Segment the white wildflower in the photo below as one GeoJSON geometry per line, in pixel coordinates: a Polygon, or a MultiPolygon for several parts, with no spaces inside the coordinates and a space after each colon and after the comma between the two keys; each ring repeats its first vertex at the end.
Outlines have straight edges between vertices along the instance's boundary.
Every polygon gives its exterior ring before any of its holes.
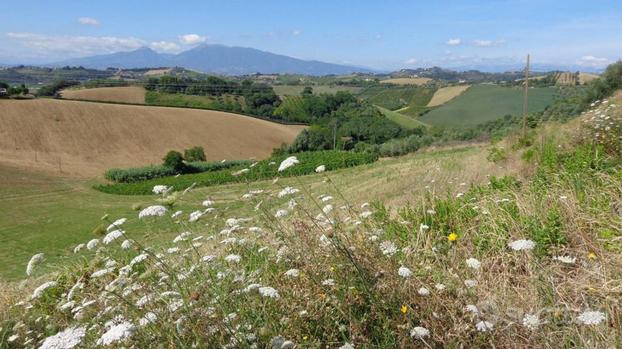
{"type": "Polygon", "coordinates": [[[425,337],[428,337],[430,333],[429,330],[423,327],[417,326],[412,329],[410,333],[411,337],[413,337],[417,339],[421,339],[425,337]]]}
{"type": "Polygon", "coordinates": [[[79,252],[81,250],[86,246],[84,243],[80,243],[82,244],[78,244],[73,250],[73,252],[74,254],[79,252]]]}
{"type": "Polygon", "coordinates": [[[52,336],[46,338],[38,349],[70,349],[78,346],[81,342],[86,333],[86,327],[72,327],[64,330],[52,336]]]}
{"type": "Polygon", "coordinates": [[[522,322],[523,326],[530,330],[534,330],[538,328],[540,324],[539,316],[531,314],[527,314],[523,317],[522,322]]]}
{"type": "Polygon", "coordinates": [[[373,213],[370,211],[365,211],[360,214],[360,217],[365,219],[366,218],[370,217],[373,213]]]}
{"type": "Polygon", "coordinates": [[[334,199],[333,198],[333,197],[328,195],[327,196],[323,196],[321,199],[322,202],[326,202],[334,199]]]}
{"type": "Polygon", "coordinates": [[[326,167],[325,165],[321,165],[317,167],[316,166],[315,172],[317,173],[321,173],[325,171],[326,171],[326,167]]]}
{"type": "Polygon", "coordinates": [[[260,287],[259,286],[258,291],[262,296],[272,298],[279,298],[279,294],[277,290],[271,287],[264,286],[266,287],[260,287]]]}
{"type": "Polygon", "coordinates": [[[191,234],[191,232],[183,232],[174,238],[173,243],[176,243],[187,240],[187,239],[191,234]]]}
{"type": "Polygon", "coordinates": [[[327,286],[334,286],[335,284],[335,283],[334,279],[326,279],[322,281],[322,285],[327,286]]]}
{"type": "Polygon", "coordinates": [[[345,342],[347,343],[343,343],[345,344],[341,346],[337,349],[355,349],[354,345],[351,343],[345,342]]]}
{"type": "Polygon", "coordinates": [[[92,273],[90,277],[93,278],[104,276],[114,271],[115,268],[113,267],[111,268],[101,269],[96,271],[92,273]]]}
{"type": "Polygon", "coordinates": [[[214,205],[216,203],[212,200],[211,200],[207,199],[209,200],[205,200],[202,202],[202,206],[206,207],[210,207],[214,205]]]}
{"type": "Polygon", "coordinates": [[[86,246],[88,250],[92,250],[99,244],[99,240],[97,239],[91,239],[86,245],[86,246]]]}
{"type": "Polygon", "coordinates": [[[467,266],[471,268],[476,270],[480,268],[481,266],[481,262],[478,260],[474,258],[468,258],[466,261],[467,266]]]}
{"type": "Polygon", "coordinates": [[[276,195],[280,198],[297,193],[300,191],[299,189],[288,186],[287,186],[276,195]]]}
{"type": "Polygon", "coordinates": [[[153,193],[157,195],[167,193],[173,187],[169,187],[165,185],[155,185],[152,190],[153,193]]]}
{"type": "Polygon", "coordinates": [[[468,279],[464,281],[465,286],[469,287],[470,288],[476,287],[478,284],[479,283],[475,280],[471,279],[468,279]]]}
{"type": "Polygon", "coordinates": [[[26,272],[27,276],[31,276],[34,270],[34,268],[44,260],[44,255],[43,253],[39,253],[32,256],[27,265],[26,272]]]}
{"type": "Polygon", "coordinates": [[[143,254],[138,255],[132,259],[132,260],[129,265],[131,266],[135,266],[134,265],[142,262],[148,258],[148,254],[143,253],[143,254]]]}
{"type": "Polygon", "coordinates": [[[436,285],[435,283],[435,288],[436,290],[441,291],[445,290],[446,286],[445,285],[441,283],[437,283],[436,285]]]}
{"type": "Polygon", "coordinates": [[[145,326],[151,323],[153,323],[157,320],[157,316],[156,314],[152,312],[147,312],[144,317],[139,320],[139,325],[141,326],[145,326]]]}
{"type": "Polygon", "coordinates": [[[118,227],[125,223],[127,220],[127,218],[120,218],[115,221],[107,227],[107,231],[109,231],[113,229],[118,229],[118,227]]]}
{"type": "Polygon", "coordinates": [[[427,288],[423,287],[422,287],[418,290],[418,294],[422,296],[427,296],[431,293],[430,292],[427,288]]]}
{"type": "Polygon", "coordinates": [[[494,326],[495,325],[490,322],[486,321],[479,321],[476,325],[476,329],[481,332],[486,332],[492,330],[494,326]]]}
{"type": "Polygon", "coordinates": [[[299,270],[297,269],[290,269],[283,274],[289,277],[298,277],[299,275],[299,270]]]}
{"type": "Polygon", "coordinates": [[[593,311],[587,310],[580,314],[577,318],[578,321],[585,325],[597,325],[601,323],[606,320],[606,314],[602,312],[598,311],[593,311]]]}
{"type": "Polygon", "coordinates": [[[284,217],[288,215],[288,211],[283,209],[280,209],[276,211],[275,216],[276,218],[280,218],[284,217]]]}
{"type": "Polygon", "coordinates": [[[47,289],[53,287],[57,285],[57,281],[49,281],[44,283],[38,287],[34,290],[31,296],[31,299],[36,299],[42,296],[47,289]]]}
{"type": "Polygon", "coordinates": [[[189,222],[194,222],[198,220],[203,214],[203,212],[199,211],[195,211],[191,213],[189,217],[189,222]]]}
{"type": "Polygon", "coordinates": [[[328,204],[324,206],[322,210],[324,214],[326,214],[330,213],[333,209],[333,205],[329,204],[328,204]]]}
{"type": "Polygon", "coordinates": [[[124,321],[116,325],[110,327],[97,341],[97,345],[102,345],[106,346],[116,342],[124,340],[130,337],[134,333],[136,329],[134,325],[126,321],[124,321]]]}
{"type": "Polygon", "coordinates": [[[521,239],[508,243],[508,247],[513,250],[515,251],[526,250],[530,250],[534,248],[536,244],[534,241],[526,239],[521,239]]]}
{"type": "Polygon", "coordinates": [[[478,315],[479,314],[479,310],[476,306],[472,304],[468,304],[467,306],[466,304],[466,310],[470,312],[474,315],[478,315]]]}
{"type": "Polygon", "coordinates": [[[176,218],[182,214],[184,212],[180,210],[177,211],[171,215],[171,218],[175,219],[176,218]]]}
{"type": "Polygon", "coordinates": [[[381,242],[379,247],[383,255],[392,256],[397,253],[398,250],[395,244],[391,241],[386,240],[382,242],[381,242]]]}
{"type": "Polygon", "coordinates": [[[241,261],[241,257],[238,255],[234,254],[230,254],[225,257],[225,261],[233,263],[238,263],[241,261]]]}
{"type": "Polygon", "coordinates": [[[575,257],[567,256],[554,256],[553,259],[565,264],[574,264],[576,260],[576,258],[575,257]]]}
{"type": "Polygon", "coordinates": [[[168,254],[174,254],[180,251],[180,248],[178,247],[174,247],[172,248],[168,248],[167,251],[168,254]]]}
{"type": "Polygon", "coordinates": [[[420,226],[420,231],[424,231],[429,229],[429,226],[425,224],[421,223],[420,226]]]}
{"type": "Polygon", "coordinates": [[[402,266],[398,268],[398,275],[402,277],[403,278],[408,278],[412,275],[412,271],[409,268],[402,266]]]}
{"type": "Polygon", "coordinates": [[[291,156],[282,161],[278,168],[278,172],[281,172],[285,170],[290,167],[294,166],[294,165],[299,163],[299,161],[295,156],[291,156]]]}
{"type": "Polygon", "coordinates": [[[157,216],[161,217],[162,216],[168,211],[166,207],[159,205],[154,205],[146,208],[140,211],[138,216],[140,220],[141,219],[146,217],[157,216]]]}
{"type": "Polygon", "coordinates": [[[131,248],[132,246],[132,241],[127,239],[123,241],[121,245],[121,248],[126,250],[131,248]]]}
{"type": "Polygon", "coordinates": [[[102,239],[102,242],[105,244],[109,244],[120,237],[124,235],[125,232],[122,230],[114,230],[110,232],[102,239]]]}

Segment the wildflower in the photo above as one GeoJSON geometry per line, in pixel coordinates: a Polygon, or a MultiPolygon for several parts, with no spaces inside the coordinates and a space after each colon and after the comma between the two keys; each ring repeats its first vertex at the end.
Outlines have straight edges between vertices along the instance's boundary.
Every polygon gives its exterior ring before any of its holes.
{"type": "Polygon", "coordinates": [[[173,243],[176,243],[187,240],[187,238],[192,234],[189,232],[183,232],[174,238],[173,243]]]}
{"type": "Polygon", "coordinates": [[[109,231],[113,229],[118,229],[119,226],[123,224],[127,221],[127,218],[120,218],[115,221],[107,227],[107,231],[109,231]]]}
{"type": "Polygon", "coordinates": [[[47,289],[53,287],[57,285],[57,281],[49,281],[42,284],[34,290],[31,296],[31,299],[36,299],[42,296],[47,289]]]}
{"type": "Polygon", "coordinates": [[[326,170],[326,166],[325,165],[321,165],[317,167],[316,166],[315,172],[317,173],[321,173],[325,171],[326,170]]]}
{"type": "Polygon", "coordinates": [[[297,269],[290,269],[284,273],[286,274],[285,275],[289,277],[298,277],[299,275],[299,270],[297,269]]]}
{"type": "Polygon", "coordinates": [[[455,233],[450,233],[447,237],[448,241],[453,242],[454,242],[458,239],[458,235],[455,233]]]}
{"type": "Polygon", "coordinates": [[[597,258],[596,254],[595,253],[590,251],[588,254],[588,259],[589,259],[593,260],[597,258]]]}
{"type": "Polygon", "coordinates": [[[297,193],[300,191],[299,189],[291,187],[287,186],[289,187],[286,187],[277,194],[278,198],[280,198],[297,193]]]}
{"type": "Polygon", "coordinates": [[[116,342],[124,340],[130,337],[135,332],[136,328],[134,325],[126,321],[124,321],[116,325],[110,327],[97,341],[97,345],[102,345],[106,346],[116,342]]]}
{"type": "Polygon", "coordinates": [[[91,239],[86,245],[86,246],[88,250],[92,250],[99,244],[99,240],[97,239],[91,239]]]}
{"type": "Polygon", "coordinates": [[[195,211],[191,213],[189,217],[189,222],[194,222],[198,220],[203,214],[203,212],[199,211],[195,211]]]}
{"type": "Polygon", "coordinates": [[[421,223],[420,226],[420,231],[424,231],[429,229],[429,226],[425,224],[421,223]]]}
{"type": "Polygon", "coordinates": [[[184,212],[180,210],[178,211],[177,211],[171,215],[171,218],[174,219],[181,215],[184,212]]]}
{"type": "Polygon", "coordinates": [[[322,285],[327,286],[334,286],[335,284],[335,283],[334,279],[326,279],[322,281],[322,285]]]}
{"type": "Polygon", "coordinates": [[[529,250],[533,249],[536,245],[534,241],[525,239],[520,239],[522,240],[518,240],[508,243],[508,247],[516,251],[525,250],[529,250]]]}
{"type": "Polygon", "coordinates": [[[408,310],[408,306],[404,304],[404,306],[403,304],[400,308],[400,312],[404,314],[406,314],[408,310]]]}
{"type": "Polygon", "coordinates": [[[103,276],[108,274],[115,270],[114,266],[113,268],[111,268],[101,269],[96,271],[91,274],[91,278],[95,278],[103,276]]]}
{"type": "Polygon", "coordinates": [[[326,204],[328,205],[324,206],[322,210],[324,214],[326,214],[330,213],[333,209],[333,205],[329,204],[326,204]]]}
{"type": "Polygon", "coordinates": [[[576,260],[576,258],[575,257],[567,256],[554,256],[553,259],[565,264],[574,264],[576,260]]]}
{"type": "Polygon", "coordinates": [[[486,332],[493,329],[494,326],[495,325],[490,322],[486,321],[479,321],[476,325],[476,329],[481,332],[486,332]]]}
{"type": "Polygon", "coordinates": [[[280,218],[284,217],[288,215],[288,211],[283,209],[280,209],[276,211],[275,216],[276,218],[280,218]]]}
{"type": "Polygon", "coordinates": [[[140,211],[138,216],[140,220],[141,219],[147,217],[153,216],[157,216],[161,217],[162,216],[168,211],[166,207],[159,205],[154,205],[146,208],[140,211]]]}
{"type": "Polygon", "coordinates": [[[418,290],[418,294],[422,296],[427,296],[431,293],[430,292],[427,288],[423,287],[422,287],[418,290]]]}
{"type": "Polygon", "coordinates": [[[537,315],[527,314],[523,317],[522,322],[523,326],[524,326],[530,330],[535,330],[540,325],[540,321],[537,315]]]}
{"type": "Polygon", "coordinates": [[[73,250],[74,255],[76,253],[77,253],[86,246],[84,243],[80,243],[82,244],[78,244],[73,250]]]}
{"type": "Polygon", "coordinates": [[[591,311],[587,310],[580,314],[577,319],[579,321],[583,324],[586,325],[597,325],[606,320],[606,314],[602,312],[598,311],[591,311]]]}
{"type": "Polygon", "coordinates": [[[215,203],[214,201],[207,199],[209,200],[205,200],[202,202],[202,206],[206,207],[210,207],[214,205],[215,203]]]}
{"type": "Polygon", "coordinates": [[[398,250],[396,246],[393,242],[386,240],[384,240],[379,246],[382,253],[387,256],[392,256],[397,253],[398,250]]]}
{"type": "Polygon", "coordinates": [[[266,287],[260,287],[259,286],[258,291],[262,296],[272,298],[279,298],[279,294],[277,290],[271,287],[264,286],[266,287]]]}
{"type": "Polygon", "coordinates": [[[131,241],[126,239],[126,240],[123,241],[121,245],[121,248],[126,250],[131,248],[132,247],[132,243],[131,241]]]}
{"type": "Polygon", "coordinates": [[[282,161],[278,168],[278,172],[281,172],[285,170],[290,167],[294,166],[294,165],[299,163],[299,161],[295,156],[291,156],[282,161]]]}
{"type": "Polygon", "coordinates": [[[410,333],[411,337],[413,337],[417,339],[421,339],[425,337],[428,337],[430,333],[429,330],[423,327],[417,326],[412,329],[410,333]]]}
{"type": "Polygon", "coordinates": [[[39,253],[32,256],[27,265],[26,272],[27,276],[31,276],[34,270],[34,268],[44,260],[44,255],[43,253],[39,253]]]}
{"type": "Polygon", "coordinates": [[[153,193],[157,195],[167,193],[173,187],[169,187],[165,185],[155,185],[152,190],[153,193]]]}
{"type": "Polygon", "coordinates": [[[157,315],[156,314],[152,312],[147,312],[144,317],[139,320],[139,324],[140,326],[144,326],[150,323],[154,323],[157,319],[157,315]]]}
{"type": "Polygon", "coordinates": [[[402,266],[398,269],[398,275],[404,278],[408,278],[412,275],[412,271],[409,268],[402,266]]]}
{"type": "Polygon", "coordinates": [[[445,285],[441,283],[437,283],[436,285],[435,283],[435,288],[436,290],[441,291],[445,290],[446,286],[445,285]]]}
{"type": "Polygon", "coordinates": [[[42,344],[38,349],[70,349],[78,346],[81,342],[86,333],[86,327],[72,327],[64,330],[52,336],[46,338],[42,344]]]}
{"type": "Polygon", "coordinates": [[[479,283],[475,280],[471,279],[468,279],[464,281],[465,286],[469,287],[470,288],[476,287],[478,284],[479,283]]]}
{"type": "Polygon", "coordinates": [[[354,345],[350,343],[346,342],[346,343],[343,344],[345,345],[340,346],[339,349],[355,349],[354,345]]]}
{"type": "Polygon", "coordinates": [[[370,211],[365,211],[360,214],[360,217],[364,219],[370,217],[373,213],[370,211]]]}
{"type": "Polygon", "coordinates": [[[134,265],[142,262],[148,258],[148,255],[144,253],[139,255],[138,255],[132,259],[132,260],[129,265],[131,266],[135,266],[134,265]]]}
{"type": "Polygon", "coordinates": [[[481,266],[481,262],[478,260],[474,258],[468,258],[466,261],[467,266],[471,268],[476,270],[480,268],[481,266]]]}
{"type": "Polygon", "coordinates": [[[334,199],[333,198],[333,197],[328,195],[327,196],[323,196],[321,199],[322,202],[326,202],[334,199]]]}
{"type": "Polygon", "coordinates": [[[476,305],[471,304],[469,304],[465,306],[466,310],[470,312],[474,315],[478,315],[479,314],[479,310],[476,305]]]}
{"type": "Polygon", "coordinates": [[[125,232],[122,230],[114,230],[110,232],[102,239],[102,242],[105,244],[109,244],[113,241],[117,239],[122,236],[125,232]]]}
{"type": "Polygon", "coordinates": [[[231,254],[225,257],[225,261],[233,263],[239,263],[241,261],[241,257],[239,255],[233,254],[231,254]]]}

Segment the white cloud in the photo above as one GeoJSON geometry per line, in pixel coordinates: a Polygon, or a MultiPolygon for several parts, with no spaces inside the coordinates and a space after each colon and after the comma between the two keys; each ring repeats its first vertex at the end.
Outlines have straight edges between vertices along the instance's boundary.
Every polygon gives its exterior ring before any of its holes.
{"type": "Polygon", "coordinates": [[[187,34],[179,36],[179,40],[182,44],[189,45],[193,45],[207,41],[207,37],[198,35],[199,34],[187,34]]]}
{"type": "Polygon", "coordinates": [[[118,37],[74,36],[52,36],[40,34],[23,32],[10,32],[5,35],[10,39],[27,48],[34,54],[74,56],[83,56],[134,50],[147,45],[146,41],[132,37],[118,37]]]}
{"type": "Polygon", "coordinates": [[[460,45],[462,42],[462,40],[458,38],[454,38],[456,39],[449,39],[446,43],[447,45],[454,46],[460,45]]]}
{"type": "Polygon", "coordinates": [[[160,52],[175,53],[180,51],[180,46],[173,42],[161,41],[157,41],[159,42],[151,42],[150,47],[156,51],[160,52]]]}
{"type": "Polygon", "coordinates": [[[481,47],[489,47],[501,45],[505,43],[505,40],[494,40],[496,41],[490,40],[473,40],[472,43],[474,46],[481,47]]]}
{"type": "Polygon", "coordinates": [[[410,65],[413,65],[417,63],[418,61],[418,60],[414,58],[411,58],[407,60],[403,63],[410,65]]]}
{"type": "Polygon", "coordinates": [[[577,62],[578,65],[589,67],[601,68],[605,67],[611,62],[609,59],[601,57],[596,57],[592,55],[585,55],[587,56],[582,56],[577,62]]]}
{"type": "Polygon", "coordinates": [[[298,35],[302,34],[302,31],[297,29],[295,30],[293,30],[292,33],[293,36],[300,36],[298,35]]]}
{"type": "Polygon", "coordinates": [[[100,22],[96,19],[89,17],[82,17],[78,19],[78,22],[83,25],[87,25],[96,26],[100,24],[100,22]]]}

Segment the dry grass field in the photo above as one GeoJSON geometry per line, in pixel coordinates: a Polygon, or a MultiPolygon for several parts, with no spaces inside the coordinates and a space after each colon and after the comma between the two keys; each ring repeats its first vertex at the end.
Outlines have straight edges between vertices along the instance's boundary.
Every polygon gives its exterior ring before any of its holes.
{"type": "Polygon", "coordinates": [[[172,68],[167,68],[165,69],[152,69],[144,73],[145,76],[155,76],[164,75],[170,72],[171,72],[172,68]]]}
{"type": "MultiPolygon", "coordinates": [[[[568,72],[558,73],[557,80],[557,85],[575,85],[577,82],[577,77],[574,73],[568,72]]],[[[589,73],[580,72],[578,75],[578,83],[582,85],[588,83],[593,80],[598,78],[598,75],[589,73]]]]}
{"type": "Polygon", "coordinates": [[[441,105],[460,95],[470,87],[470,85],[460,85],[456,86],[450,86],[438,89],[434,94],[430,102],[426,105],[429,107],[433,107],[441,105]]]}
{"type": "Polygon", "coordinates": [[[433,79],[427,78],[394,78],[392,79],[382,80],[381,83],[393,84],[404,85],[422,85],[432,80],[433,79]]]}
{"type": "Polygon", "coordinates": [[[132,167],[159,163],[166,152],[173,149],[180,150],[194,146],[203,146],[209,160],[261,158],[268,156],[274,148],[285,142],[290,143],[304,127],[283,125],[236,114],[214,111],[176,108],[119,105],[45,99],[25,101],[0,100],[0,163],[2,163],[84,177],[100,175],[107,169],[113,167],[132,167]]]}
{"type": "Polygon", "coordinates": [[[145,94],[146,92],[144,88],[135,86],[130,86],[126,87],[105,87],[81,89],[69,89],[61,92],[63,98],[97,101],[114,102],[141,104],[145,104],[145,94]]]}

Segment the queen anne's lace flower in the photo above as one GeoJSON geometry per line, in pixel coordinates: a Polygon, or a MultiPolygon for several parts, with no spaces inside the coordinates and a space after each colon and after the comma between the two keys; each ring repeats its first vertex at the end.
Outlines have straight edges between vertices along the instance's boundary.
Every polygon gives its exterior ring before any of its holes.
{"type": "Polygon", "coordinates": [[[49,281],[44,283],[38,287],[34,290],[31,296],[31,299],[36,299],[42,296],[47,289],[53,287],[57,285],[57,281],[49,281]]]}
{"type": "Polygon", "coordinates": [[[553,259],[565,264],[574,264],[576,260],[576,258],[575,257],[567,256],[554,256],[553,259]]]}
{"type": "Polygon", "coordinates": [[[107,231],[109,231],[113,229],[117,229],[127,221],[127,218],[120,218],[115,221],[107,227],[107,231]]]}
{"type": "Polygon", "coordinates": [[[286,187],[277,194],[278,197],[280,198],[297,193],[300,191],[299,189],[288,186],[289,187],[286,187]]]}
{"type": "Polygon", "coordinates": [[[233,254],[231,254],[225,257],[225,261],[233,263],[239,263],[241,261],[241,257],[239,255],[233,254]]]}
{"type": "Polygon", "coordinates": [[[258,291],[262,296],[272,298],[279,298],[279,294],[277,290],[271,287],[266,286],[264,287],[260,287],[259,286],[258,291]]]}
{"type": "Polygon", "coordinates": [[[317,173],[321,173],[325,171],[326,170],[326,166],[325,165],[321,165],[317,167],[316,166],[315,172],[317,173]]]}
{"type": "Polygon", "coordinates": [[[392,256],[397,253],[398,250],[396,246],[392,241],[386,240],[382,242],[381,242],[379,247],[382,253],[387,256],[392,256]]]}
{"type": "Polygon", "coordinates": [[[116,325],[111,326],[97,341],[97,345],[102,345],[106,346],[111,344],[117,342],[124,340],[132,336],[136,329],[134,325],[126,321],[124,321],[116,325]]]}
{"type": "Polygon", "coordinates": [[[417,326],[412,329],[410,333],[411,337],[418,339],[421,339],[429,336],[430,333],[429,330],[423,327],[417,326]]]}
{"type": "Polygon", "coordinates": [[[583,324],[586,325],[597,325],[606,320],[606,314],[602,312],[598,311],[591,311],[587,310],[580,314],[577,319],[583,324]]]}
{"type": "Polygon", "coordinates": [[[409,268],[402,266],[399,268],[398,269],[398,275],[404,278],[408,278],[412,275],[412,271],[409,268]]]}
{"type": "Polygon", "coordinates": [[[110,232],[102,239],[102,242],[105,244],[109,244],[120,237],[122,237],[123,236],[125,232],[122,230],[114,230],[110,232]]]}
{"type": "Polygon", "coordinates": [[[92,250],[99,244],[99,240],[97,239],[91,239],[86,245],[86,246],[88,250],[92,250]]]}
{"type": "Polygon", "coordinates": [[[481,266],[481,265],[480,261],[474,258],[468,258],[466,261],[467,266],[473,269],[478,270],[481,266]]]}
{"type": "Polygon", "coordinates": [[[167,193],[173,187],[169,187],[165,185],[155,185],[152,190],[153,193],[157,195],[167,193]]]}
{"type": "Polygon", "coordinates": [[[34,268],[44,260],[44,255],[43,253],[39,253],[32,256],[27,265],[26,272],[27,276],[31,276],[34,270],[34,268]]]}
{"type": "Polygon", "coordinates": [[[299,275],[299,270],[297,269],[290,269],[284,273],[286,274],[285,275],[289,277],[298,277],[299,275]]]}
{"type": "Polygon", "coordinates": [[[81,342],[86,333],[86,327],[72,327],[64,330],[52,336],[46,338],[43,342],[39,349],[70,349],[78,346],[81,342]]]}
{"type": "Polygon", "coordinates": [[[494,324],[490,322],[486,321],[478,321],[480,322],[476,323],[476,329],[481,332],[485,332],[493,330],[494,326],[494,324]]]}
{"type": "Polygon", "coordinates": [[[278,172],[281,172],[285,170],[290,167],[294,166],[294,165],[299,163],[299,160],[295,157],[297,156],[290,156],[281,162],[280,166],[279,164],[278,172]]]}
{"type": "Polygon", "coordinates": [[[530,330],[534,330],[538,328],[540,324],[540,321],[537,315],[529,314],[527,314],[523,317],[522,322],[523,326],[530,330]]]}
{"type": "Polygon", "coordinates": [[[138,216],[140,220],[141,219],[146,217],[157,216],[161,217],[162,216],[168,211],[166,207],[159,205],[152,205],[140,211],[138,216]]]}
{"type": "Polygon", "coordinates": [[[508,243],[508,247],[516,251],[525,250],[529,250],[533,249],[536,245],[534,241],[525,239],[520,239],[522,240],[518,240],[508,243]]]}

